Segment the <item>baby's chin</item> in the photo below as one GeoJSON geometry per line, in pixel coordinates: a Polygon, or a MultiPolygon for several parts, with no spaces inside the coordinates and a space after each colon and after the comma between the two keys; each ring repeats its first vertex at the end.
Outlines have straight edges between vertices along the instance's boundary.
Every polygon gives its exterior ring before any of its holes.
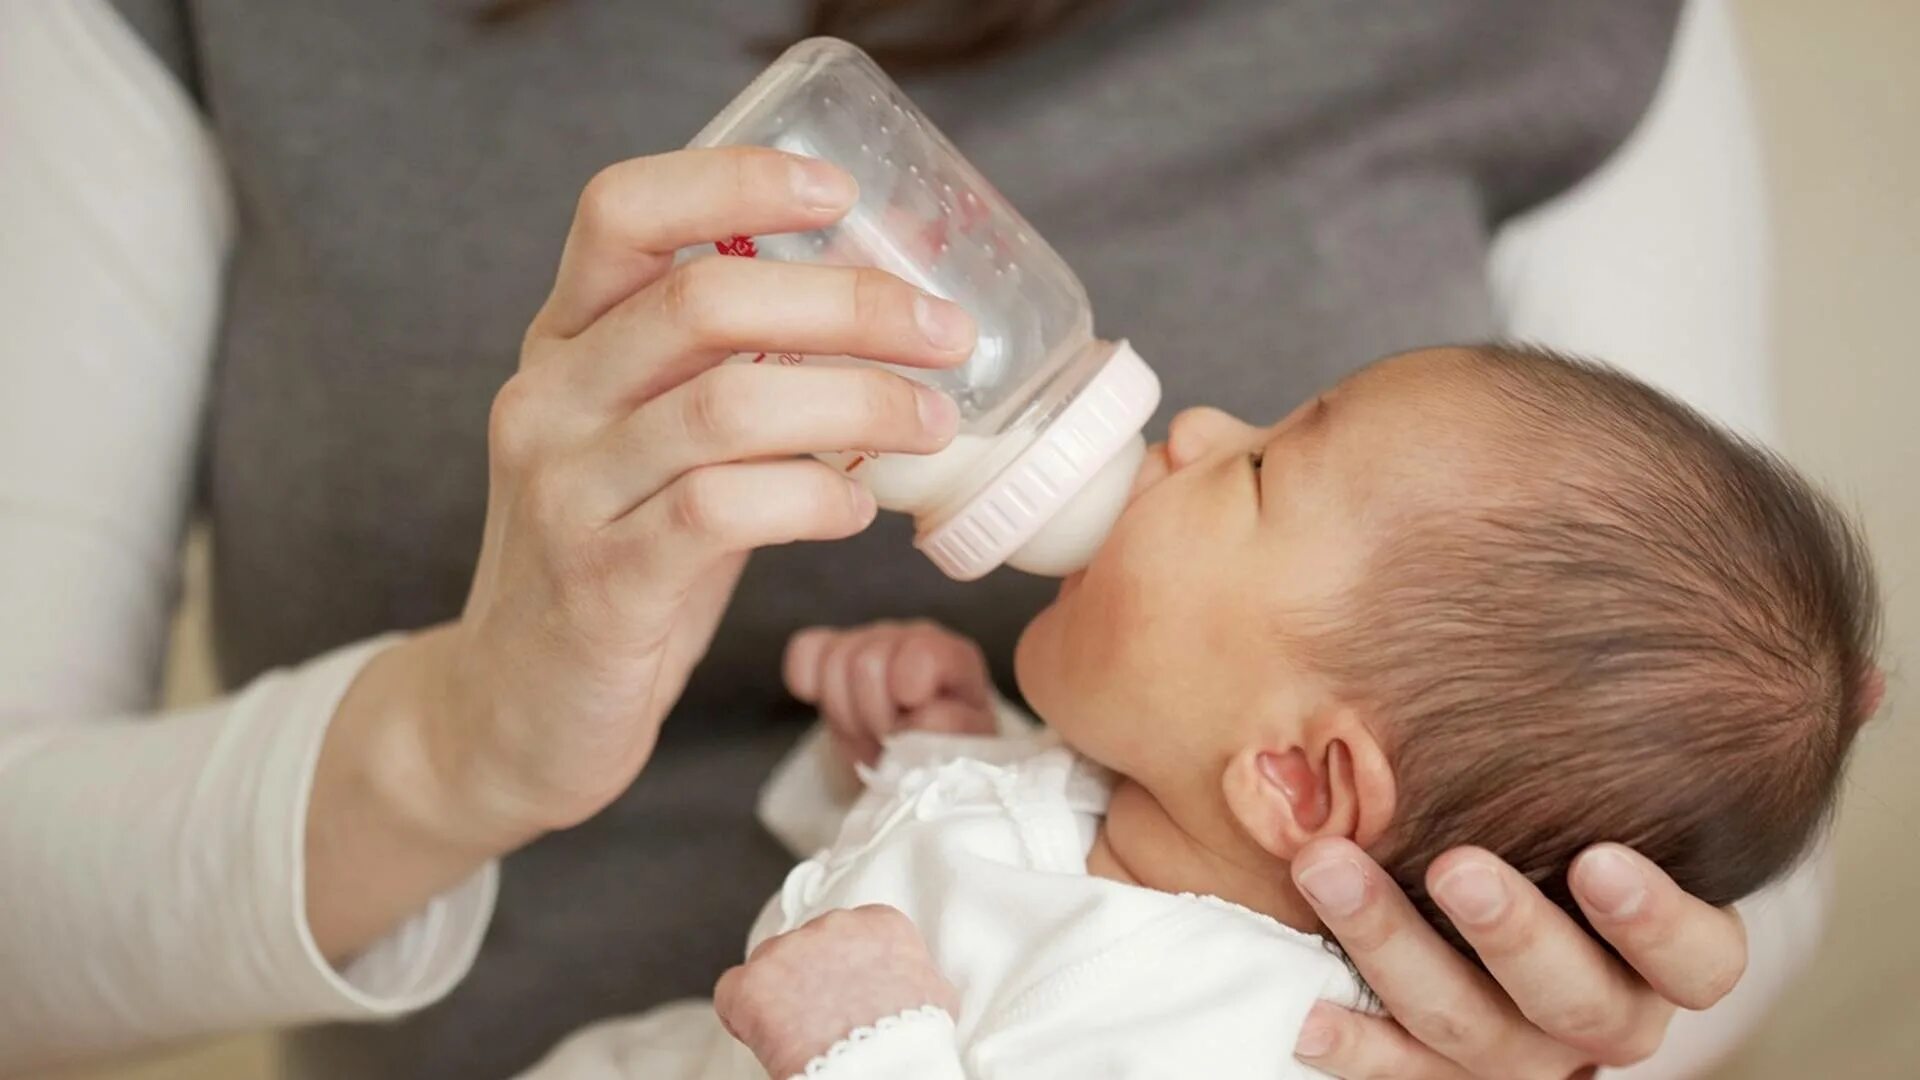
{"type": "Polygon", "coordinates": [[[1044,608],[1029,621],[1017,640],[1013,658],[1014,680],[1020,694],[1044,719],[1046,702],[1059,683],[1054,666],[1060,654],[1056,638],[1060,598],[1053,603],[1044,608]]]}

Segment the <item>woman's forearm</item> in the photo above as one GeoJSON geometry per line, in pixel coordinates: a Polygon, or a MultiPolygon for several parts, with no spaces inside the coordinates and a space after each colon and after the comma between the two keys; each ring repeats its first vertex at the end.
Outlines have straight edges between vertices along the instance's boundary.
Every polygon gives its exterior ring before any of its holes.
{"type": "Polygon", "coordinates": [[[314,940],[327,959],[339,964],[382,937],[437,896],[470,878],[492,859],[529,840],[534,833],[486,821],[451,778],[458,774],[457,763],[446,761],[432,730],[442,722],[442,661],[450,630],[427,630],[373,656],[341,700],[321,749],[306,820],[305,902],[314,940]]]}
{"type": "MultiPolygon", "coordinates": [[[[436,909],[421,933],[393,934],[343,968],[325,962],[309,928],[302,888],[311,789],[323,743],[343,698],[381,642],[341,650],[295,669],[266,675],[232,697],[192,710],[115,719],[47,714],[0,729],[0,975],[0,1073],[206,1032],[336,1019],[383,1017],[418,1007],[445,992],[467,969],[490,912],[492,880],[486,871],[436,899],[420,898],[413,910],[436,909]]],[[[360,883],[378,897],[391,891],[370,874],[360,883]]]]}

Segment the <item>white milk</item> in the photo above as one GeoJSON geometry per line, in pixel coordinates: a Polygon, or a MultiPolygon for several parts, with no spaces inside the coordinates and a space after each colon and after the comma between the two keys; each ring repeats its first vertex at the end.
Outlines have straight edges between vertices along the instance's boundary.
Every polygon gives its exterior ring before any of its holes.
{"type": "MultiPolygon", "coordinates": [[[[1085,487],[1054,514],[1043,527],[1006,561],[1015,568],[1043,576],[1063,577],[1086,566],[1125,507],[1144,456],[1145,441],[1137,436],[1088,481],[1085,487]]],[[[960,434],[942,451],[928,455],[890,453],[871,456],[831,455],[823,459],[869,487],[881,508],[918,515],[953,497],[962,485],[975,486],[984,478],[966,475],[973,466],[991,461],[998,443],[1030,437],[1019,431],[995,436],[960,434]]]]}
{"type": "MultiPolygon", "coordinates": [[[[932,454],[887,453],[869,456],[847,454],[822,456],[825,460],[872,491],[880,508],[910,514],[921,514],[953,495],[969,468],[991,454],[997,444],[1010,438],[1031,436],[1021,432],[998,435],[957,434],[946,448],[932,454]]],[[[983,478],[970,478],[974,484],[983,478]]]]}

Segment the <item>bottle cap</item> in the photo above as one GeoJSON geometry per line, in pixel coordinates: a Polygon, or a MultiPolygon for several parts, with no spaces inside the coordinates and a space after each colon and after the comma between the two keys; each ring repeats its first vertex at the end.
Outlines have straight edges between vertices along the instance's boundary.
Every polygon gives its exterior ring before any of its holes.
{"type": "MultiPolygon", "coordinates": [[[[1136,438],[1159,403],[1161,389],[1157,377],[1126,341],[1120,341],[1101,368],[1062,411],[1028,446],[958,511],[916,537],[916,544],[947,576],[964,581],[976,580],[1012,557],[1136,438]]],[[[1112,508],[1115,517],[1124,498],[1112,508]]]]}

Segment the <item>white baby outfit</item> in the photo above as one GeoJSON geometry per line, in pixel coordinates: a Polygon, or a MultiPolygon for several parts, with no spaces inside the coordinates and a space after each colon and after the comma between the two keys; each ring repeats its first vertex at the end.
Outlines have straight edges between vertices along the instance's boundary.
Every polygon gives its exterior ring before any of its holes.
{"type": "MultiPolygon", "coordinates": [[[[894,738],[828,847],[795,868],[753,928],[748,948],[832,910],[880,902],[903,910],[923,934],[939,969],[959,991],[959,1014],[920,1008],[851,1035],[811,1065],[804,1075],[835,1080],[1022,1080],[1273,1079],[1322,1075],[1293,1059],[1293,1047],[1306,1013],[1317,999],[1358,1005],[1360,987],[1325,941],[1216,898],[1164,893],[1087,875],[1086,857],[1111,794],[1112,776],[1044,734],[966,737],[914,733],[894,738]]],[[[675,1004],[587,1029],[563,1044],[522,1080],[764,1080],[766,1073],[719,1025],[708,1001],[675,1004]]],[[[789,844],[806,842],[833,822],[819,739],[789,760],[763,797],[763,818],[789,844]]]]}

